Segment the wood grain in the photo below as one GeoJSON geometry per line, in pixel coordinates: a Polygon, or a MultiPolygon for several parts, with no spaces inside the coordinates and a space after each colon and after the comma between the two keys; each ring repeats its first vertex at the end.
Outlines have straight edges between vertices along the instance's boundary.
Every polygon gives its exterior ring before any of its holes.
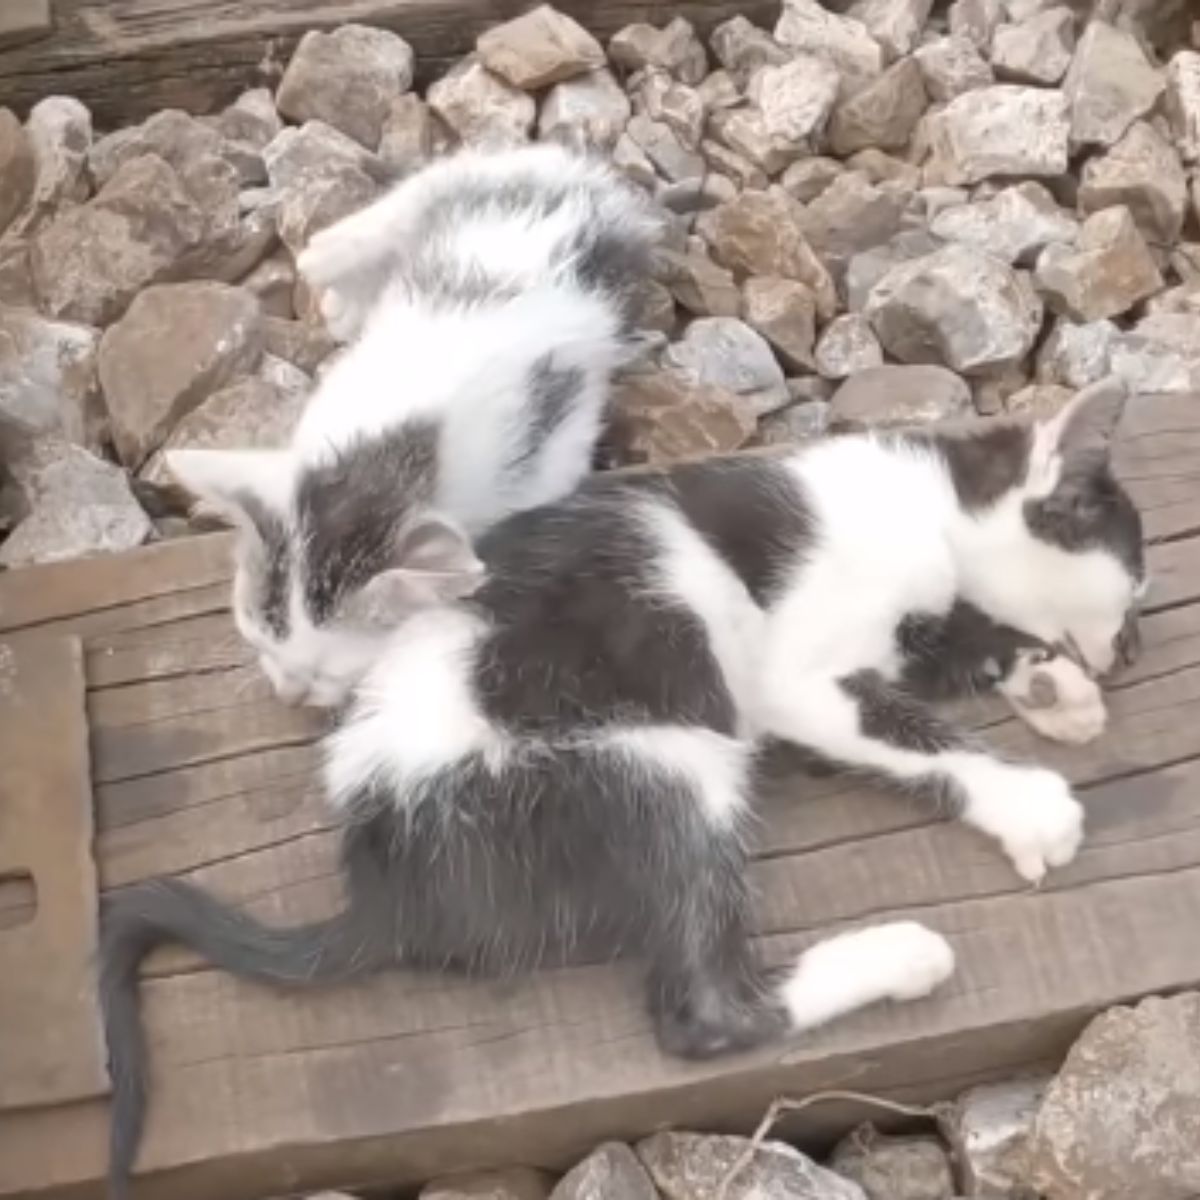
{"type": "MultiPolygon", "coordinates": [[[[515,1161],[562,1167],[604,1137],[635,1137],[666,1124],[745,1131],[777,1093],[846,1087],[915,1100],[943,1099],[972,1083],[1055,1059],[1096,1010],[1146,993],[1199,986],[1200,979],[1200,523],[1191,485],[1200,473],[1200,399],[1144,399],[1131,408],[1118,461],[1146,511],[1155,584],[1142,658],[1111,686],[1112,728],[1095,746],[1070,750],[1037,741],[997,703],[982,699],[956,708],[993,746],[1060,767],[1076,782],[1088,811],[1088,839],[1077,860],[1031,893],[989,842],[921,808],[838,778],[779,777],[766,793],[754,869],[762,950],[780,962],[833,929],[908,914],[946,933],[959,953],[959,972],[945,993],[922,1003],[865,1012],[802,1040],[700,1067],[665,1059],[655,1050],[630,967],[586,967],[504,985],[398,972],[361,985],[302,997],[268,992],[218,973],[176,948],[152,956],[144,986],[155,1090],[138,1197],[207,1200],[418,1180],[448,1170],[515,1161]]],[[[275,706],[224,614],[228,541],[214,538],[66,568],[0,576],[0,618],[30,629],[84,628],[101,887],[108,888],[166,872],[183,873],[270,920],[294,923],[329,911],[340,901],[335,836],[321,805],[317,772],[321,719],[275,706]]],[[[103,1101],[7,1113],[0,1120],[0,1197],[98,1198],[107,1116],[103,1101]]],[[[817,1145],[864,1115],[839,1105],[806,1112],[789,1132],[817,1145]]]]}
{"type": "MultiPolygon", "coordinates": [[[[302,33],[355,21],[393,29],[413,45],[421,81],[437,76],[455,59],[473,49],[478,33],[531,7],[522,0],[226,0],[55,0],[55,35],[0,52],[0,103],[22,112],[49,93],[76,95],[93,109],[99,128],[114,128],[169,106],[197,113],[212,112],[245,88],[275,83],[302,33]]],[[[558,5],[603,39],[634,20],[664,24],[675,15],[687,16],[703,30],[738,12],[763,25],[773,25],[779,10],[778,0],[562,0],[558,5]]]]}

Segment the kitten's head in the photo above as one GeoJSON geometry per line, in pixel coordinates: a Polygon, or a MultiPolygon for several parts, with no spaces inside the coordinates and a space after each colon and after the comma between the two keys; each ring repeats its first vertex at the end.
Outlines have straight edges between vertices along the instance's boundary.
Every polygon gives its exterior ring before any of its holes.
{"type": "Polygon", "coordinates": [[[1110,468],[1112,443],[1129,394],[1123,383],[1114,377],[1083,390],[1056,415],[1031,426],[983,435],[967,444],[966,460],[951,468],[967,508],[974,508],[968,587],[976,603],[997,618],[1048,643],[1066,648],[1091,674],[1102,675],[1136,651],[1136,617],[1147,586],[1142,525],[1138,510],[1110,468]],[[962,480],[970,469],[977,479],[991,479],[992,495],[972,497],[962,480]]]}
{"type": "Polygon", "coordinates": [[[331,707],[342,703],[380,655],[383,641],[415,611],[471,594],[483,580],[483,569],[464,533],[452,521],[430,510],[420,489],[404,488],[412,476],[392,473],[354,452],[318,469],[299,469],[288,451],[185,451],[168,453],[168,468],[191,493],[238,528],[233,609],[238,630],[255,651],[278,696],[286,702],[331,707]]]}

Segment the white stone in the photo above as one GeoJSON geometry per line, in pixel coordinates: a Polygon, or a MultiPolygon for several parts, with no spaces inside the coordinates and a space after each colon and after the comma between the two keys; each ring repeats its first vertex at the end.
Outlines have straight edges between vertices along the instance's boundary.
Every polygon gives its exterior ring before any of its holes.
{"type": "Polygon", "coordinates": [[[664,357],[668,364],[689,371],[699,382],[722,388],[744,398],[758,416],[786,405],[788,397],[784,374],[765,339],[741,320],[725,317],[709,317],[696,319],[687,328],[682,339],[668,347],[664,357]]]}
{"type": "Polygon", "coordinates": [[[1005,25],[998,28],[993,39],[991,51],[991,65],[1000,78],[1017,82],[1047,85],[1057,84],[1064,76],[1071,62],[1075,41],[1074,27],[1075,16],[1071,9],[1064,6],[1051,8],[1015,25],[1005,25]]]}
{"type": "Polygon", "coordinates": [[[1111,146],[1123,136],[1131,124],[1152,109],[1165,88],[1165,74],[1151,65],[1134,35],[1094,19],[1089,24],[1079,42],[1063,85],[1070,109],[1071,141],[1073,147],[1093,145],[1111,146]]]}
{"type": "Polygon", "coordinates": [[[784,65],[761,67],[750,80],[749,95],[761,113],[764,126],[769,136],[793,143],[818,136],[823,129],[839,93],[840,79],[837,69],[827,60],[801,53],[784,65]]]}
{"type": "Polygon", "coordinates": [[[1170,61],[1167,68],[1167,108],[1177,146],[1185,161],[1191,163],[1200,162],[1200,52],[1192,50],[1180,50],[1170,61]]]}
{"type": "Polygon", "coordinates": [[[1112,346],[1120,331],[1113,322],[1106,320],[1078,323],[1060,318],[1038,352],[1036,373],[1039,383],[1057,385],[1079,390],[1110,374],[1112,346]]]}
{"type": "Polygon", "coordinates": [[[859,90],[883,71],[883,49],[871,36],[862,22],[827,11],[815,0],[784,0],[782,12],[775,30],[775,40],[784,46],[828,60],[838,69],[843,81],[843,95],[850,95],[859,90]]]}
{"type": "Polygon", "coordinates": [[[528,141],[536,115],[536,102],[531,96],[509,84],[488,70],[473,54],[460,61],[444,76],[430,85],[425,98],[433,111],[469,146],[500,146],[520,144],[528,141]]]}
{"type": "Polygon", "coordinates": [[[1032,180],[1004,189],[988,200],[945,208],[932,217],[929,228],[934,235],[945,240],[972,246],[1010,263],[1031,263],[1045,246],[1053,242],[1072,244],[1077,237],[1079,225],[1073,216],[1059,206],[1046,188],[1032,180]]]}
{"type": "Polygon", "coordinates": [[[920,67],[926,90],[933,101],[946,102],[964,93],[991,85],[995,81],[992,69],[969,38],[957,35],[933,40],[919,47],[913,56],[920,67]]]}
{"type": "Polygon", "coordinates": [[[993,176],[1020,175],[1053,177],[1067,172],[1069,129],[1065,99],[1060,92],[1022,86],[1000,84],[967,92],[953,100],[927,123],[931,157],[926,166],[927,182],[952,185],[973,184],[993,176]]]}
{"type": "Polygon", "coordinates": [[[1037,1112],[1049,1081],[1045,1076],[972,1088],[958,1098],[952,1115],[942,1128],[962,1173],[962,1184],[969,1196],[1007,1198],[1030,1194],[1030,1141],[1037,1112]]]}
{"type": "Polygon", "coordinates": [[[894,60],[908,55],[916,46],[933,7],[933,0],[858,0],[850,8],[847,15],[861,22],[870,34],[881,46],[889,59],[894,60]]]}
{"type": "Polygon", "coordinates": [[[847,313],[836,318],[825,327],[816,346],[815,363],[818,372],[827,379],[842,380],[860,371],[883,365],[883,352],[868,319],[861,314],[847,313]]]}

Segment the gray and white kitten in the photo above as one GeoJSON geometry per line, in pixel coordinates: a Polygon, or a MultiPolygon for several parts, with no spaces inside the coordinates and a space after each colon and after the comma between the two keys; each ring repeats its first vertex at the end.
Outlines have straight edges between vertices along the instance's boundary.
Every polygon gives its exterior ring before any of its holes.
{"type": "Polygon", "coordinates": [[[287,449],[272,451],[176,451],[167,465],[189,491],[236,522],[241,531],[234,594],[236,622],[282,698],[325,706],[338,704],[376,658],[387,635],[415,610],[471,594],[483,576],[471,540],[500,518],[568,494],[589,470],[605,414],[610,373],[627,355],[638,287],[647,273],[658,222],[643,195],[608,167],[554,145],[498,151],[465,151],[425,167],[367,209],[318,234],[301,257],[301,270],[331,298],[355,340],[320,381],[287,449]]]}
{"type": "Polygon", "coordinates": [[[235,974],[282,987],[309,987],[395,965],[504,973],[601,955],[632,954],[644,961],[647,1006],[663,1049],[686,1057],[722,1054],[809,1029],[875,1001],[924,997],[952,974],[955,955],[943,936],[909,920],[859,929],[819,942],[782,970],[766,970],[753,951],[746,842],[760,748],[780,741],[905,793],[931,796],[998,844],[1027,881],[1073,859],[1083,835],[1083,810],[1063,778],[1049,769],[1002,760],[916,699],[904,677],[929,690],[989,676],[988,660],[1029,643],[1069,647],[1083,669],[1102,677],[1130,647],[1129,632],[1145,580],[1140,516],[1109,470],[1108,449],[1126,394],[1108,383],[1081,395],[1058,417],[1033,427],[999,426],[969,435],[851,435],[805,446],[784,457],[715,460],[639,477],[595,476],[567,500],[508,518],[478,542],[488,579],[473,597],[422,611],[394,635],[326,749],[328,796],[344,816],[345,909],[332,919],[293,929],[270,928],[178,879],[135,885],[106,899],[102,921],[102,990],[114,1088],[112,1170],[119,1190],[133,1162],[143,1120],[145,1045],[138,1014],[137,964],[156,943],[179,940],[235,974]]]}

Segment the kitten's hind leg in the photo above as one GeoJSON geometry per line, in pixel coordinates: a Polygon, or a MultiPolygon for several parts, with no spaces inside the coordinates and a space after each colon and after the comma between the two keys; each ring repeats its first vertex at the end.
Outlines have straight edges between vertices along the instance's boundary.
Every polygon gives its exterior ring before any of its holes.
{"type": "Polygon", "coordinates": [[[813,945],[789,967],[771,972],[760,967],[751,940],[750,905],[745,883],[742,851],[728,831],[712,832],[704,852],[690,861],[673,883],[674,901],[654,912],[650,946],[649,999],[660,1043],[667,1052],[690,1058],[705,1058],[752,1047],[794,1032],[808,1030],[882,1000],[912,1000],[930,993],[953,973],[954,955],[946,939],[913,922],[899,922],[842,934],[813,945]]]}
{"type": "Polygon", "coordinates": [[[1083,836],[1083,811],[1066,781],[1052,770],[1000,761],[914,698],[887,682],[878,672],[862,671],[841,679],[812,678],[790,682],[767,709],[767,731],[775,737],[790,740],[848,768],[862,770],[891,785],[950,803],[961,820],[997,839],[1020,875],[1032,882],[1041,880],[1048,868],[1064,865],[1073,859],[1083,836]]]}

